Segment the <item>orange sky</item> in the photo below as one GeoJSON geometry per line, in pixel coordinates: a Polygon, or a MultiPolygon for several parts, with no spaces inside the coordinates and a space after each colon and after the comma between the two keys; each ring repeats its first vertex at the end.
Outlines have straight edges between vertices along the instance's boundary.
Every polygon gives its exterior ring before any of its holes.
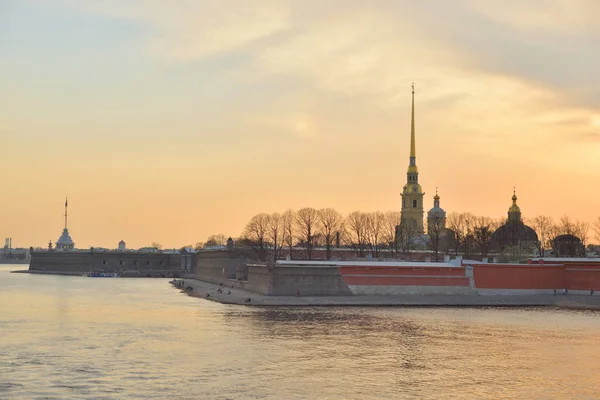
{"type": "Polygon", "coordinates": [[[600,66],[600,4],[593,0],[546,0],[517,2],[462,0],[391,1],[331,0],[326,3],[309,0],[204,1],[114,0],[81,2],[73,0],[7,0],[0,5],[0,140],[0,237],[12,237],[14,246],[45,246],[61,234],[64,197],[69,196],[71,234],[78,247],[98,246],[113,247],[123,238],[131,248],[157,241],[170,248],[205,240],[212,232],[237,236],[253,214],[305,207],[333,207],[345,214],[353,211],[398,210],[409,156],[410,112],[410,81],[416,81],[417,162],[428,205],[437,185],[443,209],[497,217],[506,215],[514,185],[524,217],[547,215],[592,221],[600,215],[600,84],[596,76],[600,66]]]}

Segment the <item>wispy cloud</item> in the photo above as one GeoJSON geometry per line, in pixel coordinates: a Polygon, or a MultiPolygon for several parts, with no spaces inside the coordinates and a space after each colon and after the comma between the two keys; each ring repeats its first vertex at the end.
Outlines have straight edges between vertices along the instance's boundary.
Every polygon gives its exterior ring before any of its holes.
{"type": "Polygon", "coordinates": [[[116,18],[127,19],[150,25],[156,32],[151,38],[150,48],[158,54],[184,60],[200,59],[233,51],[251,43],[286,29],[289,25],[290,9],[284,0],[264,0],[236,2],[228,5],[218,0],[189,1],[183,0],[172,0],[167,2],[160,0],[104,0],[100,2],[84,2],[73,0],[60,0],[65,5],[86,12],[100,14],[116,18]]]}

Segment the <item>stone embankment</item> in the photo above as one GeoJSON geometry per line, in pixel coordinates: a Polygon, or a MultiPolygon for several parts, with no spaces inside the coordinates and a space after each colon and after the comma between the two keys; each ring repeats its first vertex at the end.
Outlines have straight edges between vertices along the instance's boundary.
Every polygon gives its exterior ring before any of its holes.
{"type": "Polygon", "coordinates": [[[428,307],[551,307],[569,309],[600,310],[600,296],[566,295],[484,295],[369,295],[334,296],[266,296],[235,288],[226,281],[221,284],[209,283],[193,279],[170,281],[174,286],[191,296],[226,304],[261,306],[383,306],[428,307]]]}

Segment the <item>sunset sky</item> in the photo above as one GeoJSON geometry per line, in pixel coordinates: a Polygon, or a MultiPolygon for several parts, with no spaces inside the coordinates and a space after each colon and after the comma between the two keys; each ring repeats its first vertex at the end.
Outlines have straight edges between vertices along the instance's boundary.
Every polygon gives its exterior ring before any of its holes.
{"type": "Polygon", "coordinates": [[[77,247],[115,247],[122,238],[132,248],[159,242],[170,248],[195,243],[216,232],[237,237],[252,214],[305,207],[332,207],[345,214],[353,211],[400,210],[400,192],[406,180],[410,140],[410,82],[416,81],[417,162],[428,210],[437,185],[444,210],[505,217],[515,185],[524,217],[546,215],[594,221],[600,213],[600,2],[596,0],[419,0],[0,0],[0,238],[12,237],[14,246],[44,246],[60,237],[65,196],[69,196],[70,231],[77,247]]]}

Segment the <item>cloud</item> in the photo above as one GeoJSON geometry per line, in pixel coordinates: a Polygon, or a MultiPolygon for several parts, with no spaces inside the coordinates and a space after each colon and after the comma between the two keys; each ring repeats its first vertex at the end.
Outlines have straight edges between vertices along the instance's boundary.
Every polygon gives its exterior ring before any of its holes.
{"type": "Polygon", "coordinates": [[[290,114],[281,114],[256,116],[251,116],[246,118],[247,123],[251,125],[257,126],[261,129],[268,129],[276,133],[284,133],[295,137],[307,139],[314,138],[319,135],[319,125],[315,116],[308,113],[292,113],[290,114]]]}
{"type": "MultiPolygon", "coordinates": [[[[440,0],[367,2],[358,0],[331,0],[325,4],[292,0],[261,0],[229,3],[217,0],[206,0],[201,2],[145,0],[107,0],[99,3],[61,0],[93,12],[142,22],[154,28],[150,47],[159,55],[182,61],[204,59],[225,54],[244,53],[246,57],[228,70],[241,87],[276,81],[284,82],[283,88],[255,94],[267,111],[261,110],[253,122],[282,130],[301,137],[314,137],[320,132],[312,109],[294,104],[290,81],[302,88],[302,102],[314,104],[346,98],[359,105],[374,105],[390,113],[398,113],[408,105],[410,81],[417,81],[418,110],[425,110],[431,119],[425,123],[432,131],[443,132],[452,129],[465,136],[469,146],[497,143],[507,148],[515,144],[539,143],[549,132],[561,129],[572,119],[591,120],[600,106],[600,90],[595,79],[600,66],[600,54],[595,50],[600,39],[599,3],[593,0],[516,2],[463,0],[448,2],[440,0]]],[[[587,131],[590,124],[571,124],[571,137],[587,131]]]]}
{"type": "Polygon", "coordinates": [[[167,2],[160,0],[104,0],[100,2],[84,2],[72,0],[60,0],[64,5],[80,11],[135,21],[151,26],[155,30],[150,47],[158,54],[177,59],[187,60],[200,59],[233,51],[254,42],[286,29],[289,23],[290,10],[284,0],[264,0],[232,2],[228,5],[219,0],[188,1],[182,0],[171,0],[167,2]]]}
{"type": "Polygon", "coordinates": [[[581,142],[590,143],[594,143],[599,144],[600,142],[600,132],[596,131],[597,132],[587,132],[577,135],[575,139],[581,142]]]}

